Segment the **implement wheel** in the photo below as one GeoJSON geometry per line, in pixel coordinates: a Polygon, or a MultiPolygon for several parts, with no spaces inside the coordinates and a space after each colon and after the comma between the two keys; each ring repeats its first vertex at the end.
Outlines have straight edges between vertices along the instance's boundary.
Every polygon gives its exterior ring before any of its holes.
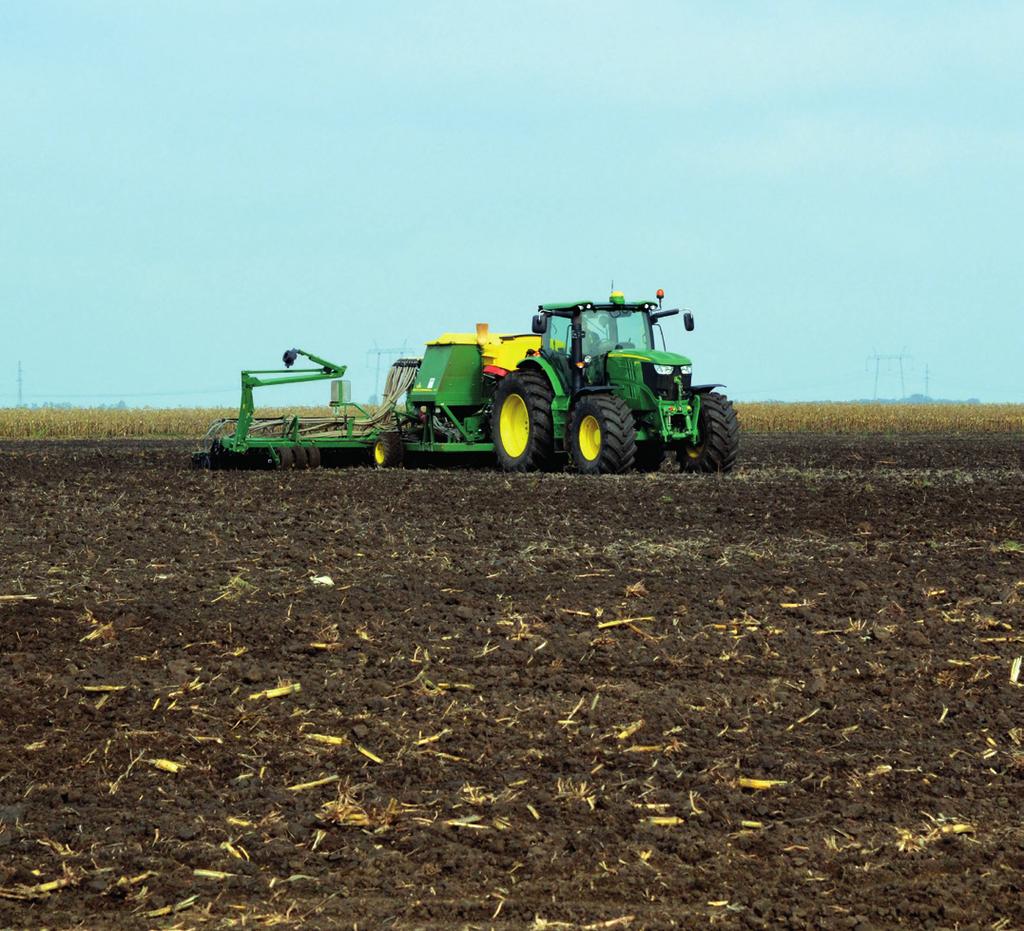
{"type": "Polygon", "coordinates": [[[623,473],[633,467],[637,451],[635,426],[632,414],[628,406],[622,399],[609,394],[585,396],[573,409],[569,429],[568,441],[571,454],[578,471],[585,474],[623,473]]]}
{"type": "Polygon", "coordinates": [[[500,383],[496,392],[491,418],[491,433],[499,466],[505,471],[527,472],[550,468],[554,456],[553,429],[551,407],[553,394],[550,384],[543,373],[527,369],[507,376],[500,383]]]}
{"type": "Polygon", "coordinates": [[[294,458],[294,469],[305,469],[309,467],[309,460],[307,447],[297,446],[293,448],[294,458]]]}
{"type": "Polygon", "coordinates": [[[698,421],[699,441],[697,445],[686,444],[677,451],[677,458],[681,472],[720,473],[726,473],[732,470],[738,454],[739,444],[739,426],[732,402],[722,393],[710,392],[701,396],[701,404],[698,421]]]}
{"type": "Polygon", "coordinates": [[[319,468],[321,464],[321,455],[320,448],[315,446],[308,446],[306,450],[309,468],[319,468]]]}
{"type": "Polygon", "coordinates": [[[404,456],[404,446],[401,435],[396,432],[381,433],[371,449],[371,459],[376,468],[393,468],[401,466],[404,456]]]}

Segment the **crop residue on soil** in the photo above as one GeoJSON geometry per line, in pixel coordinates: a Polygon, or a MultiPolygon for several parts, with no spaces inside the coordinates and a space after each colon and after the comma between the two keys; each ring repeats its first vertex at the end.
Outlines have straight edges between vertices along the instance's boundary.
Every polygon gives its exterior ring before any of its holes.
{"type": "Polygon", "coordinates": [[[1024,712],[1024,465],[1019,438],[744,438],[743,466],[734,476],[506,476],[493,471],[190,473],[183,443],[22,443],[0,452],[0,628],[3,632],[0,764],[0,926],[170,926],[549,927],[1020,927],[1024,919],[1024,712]]]}

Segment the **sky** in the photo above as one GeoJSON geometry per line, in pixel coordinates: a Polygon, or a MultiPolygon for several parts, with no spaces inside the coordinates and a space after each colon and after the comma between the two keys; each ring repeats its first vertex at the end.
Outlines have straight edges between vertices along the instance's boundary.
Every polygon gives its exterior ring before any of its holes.
{"type": "MultiPolygon", "coordinates": [[[[606,299],[612,282],[632,300],[666,289],[666,305],[692,309],[697,329],[685,334],[679,316],[665,321],[667,344],[693,358],[695,382],[722,382],[736,400],[843,400],[874,397],[876,356],[903,356],[905,390],[939,397],[1024,402],[1024,265],[1021,254],[1024,207],[1024,4],[895,3],[475,2],[204,2],[0,0],[0,405],[16,404],[19,360],[24,403],[202,406],[236,404],[240,368],[273,368],[292,345],[347,365],[356,400],[374,393],[378,348],[416,355],[426,340],[485,321],[497,332],[525,332],[539,302],[606,299]]],[[[326,384],[260,395],[261,403],[327,402],[326,384]]],[[[878,396],[900,395],[897,362],[878,361],[878,396]]]]}

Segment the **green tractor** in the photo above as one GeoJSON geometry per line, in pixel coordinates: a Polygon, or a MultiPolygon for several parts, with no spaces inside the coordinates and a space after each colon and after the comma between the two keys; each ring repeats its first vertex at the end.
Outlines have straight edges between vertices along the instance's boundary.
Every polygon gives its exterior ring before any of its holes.
{"type": "MultiPolygon", "coordinates": [[[[215,420],[191,460],[195,467],[213,469],[262,468],[289,469],[369,463],[385,469],[415,460],[455,457],[449,461],[495,458],[504,471],[558,470],[570,460],[579,472],[595,474],[658,470],[669,452],[674,453],[682,471],[727,473],[734,467],[738,449],[738,424],[730,401],[712,385],[692,385],[690,359],[655,348],[654,332],[662,319],[681,312],[661,309],[662,291],[655,302],[626,303],[622,293],[613,292],[608,303],[542,304],[533,320],[533,334],[493,334],[486,323],[477,324],[476,333],[446,333],[426,345],[422,358],[397,360],[391,368],[380,404],[373,411],[350,401],[344,366],[296,348],[284,352],[284,369],[242,371],[239,415],[215,420]],[[324,416],[257,417],[253,395],[254,388],[331,379],[331,414],[324,416]],[[301,355],[313,363],[313,368],[291,368],[301,355]]],[[[692,314],[683,317],[686,330],[693,330],[692,314]]]]}
{"type": "MultiPolygon", "coordinates": [[[[661,319],[681,313],[678,309],[662,310],[663,291],[658,290],[658,302],[627,303],[621,292],[612,292],[608,303],[581,302],[541,305],[533,319],[533,333],[541,336],[540,349],[531,351],[496,387],[491,414],[491,435],[499,465],[507,471],[545,470],[558,467],[568,456],[580,473],[596,474],[659,470],[668,452],[673,452],[683,472],[730,472],[738,455],[739,429],[733,405],[714,385],[693,385],[691,359],[655,348],[654,331],[661,319]]],[[[684,329],[693,330],[693,314],[684,312],[684,329]]]]}

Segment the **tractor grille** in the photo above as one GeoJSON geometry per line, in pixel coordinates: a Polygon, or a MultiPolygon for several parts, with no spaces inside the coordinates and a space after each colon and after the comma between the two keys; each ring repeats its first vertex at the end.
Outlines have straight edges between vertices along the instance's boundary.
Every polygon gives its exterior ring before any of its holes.
{"type": "Polygon", "coordinates": [[[690,390],[692,375],[688,374],[679,375],[679,367],[674,367],[671,374],[663,375],[656,373],[653,364],[644,362],[642,366],[644,382],[651,391],[660,399],[673,400],[677,398],[677,391],[675,383],[675,378],[680,376],[685,395],[690,390]]]}

